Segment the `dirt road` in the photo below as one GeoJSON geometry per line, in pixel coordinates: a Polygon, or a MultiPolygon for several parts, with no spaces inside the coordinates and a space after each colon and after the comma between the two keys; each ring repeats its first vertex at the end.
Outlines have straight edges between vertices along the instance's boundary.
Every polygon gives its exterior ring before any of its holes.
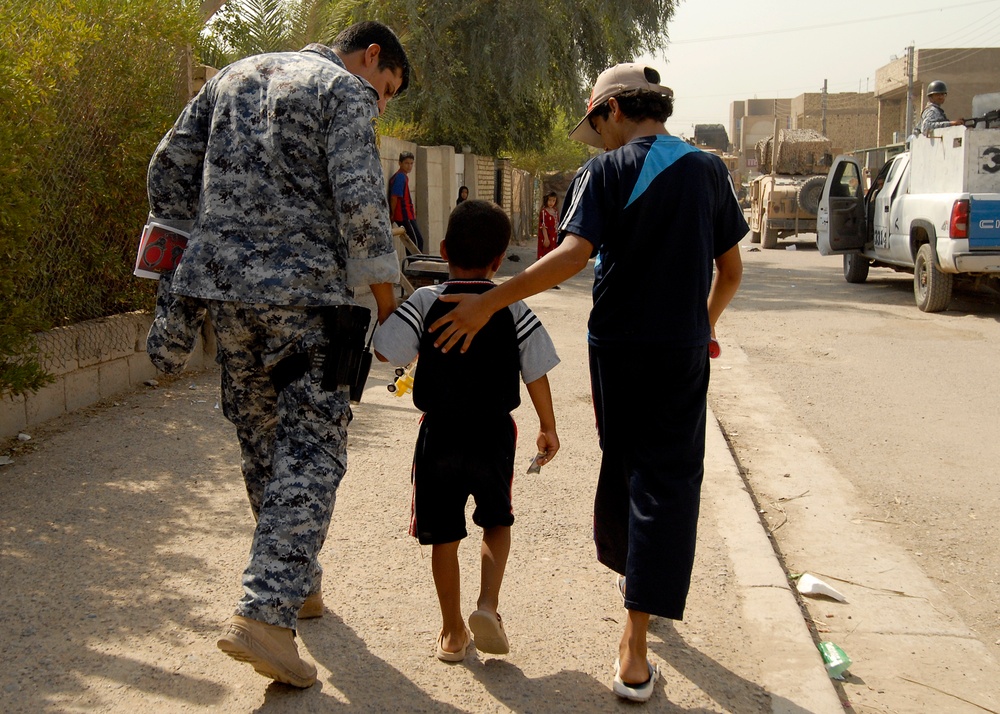
{"type": "MultiPolygon", "coordinates": [[[[392,371],[376,364],[351,429],[349,463],[324,551],[326,616],[300,625],[300,644],[319,669],[319,682],[306,692],[271,683],[219,653],[214,644],[241,591],[239,583],[253,528],[240,477],[235,435],[218,408],[218,375],[212,371],[179,379],[52,422],[11,453],[14,464],[0,467],[0,657],[0,710],[7,712],[318,712],[603,712],[625,707],[610,693],[613,661],[624,613],[610,573],[595,562],[591,531],[591,507],[599,460],[584,345],[590,278],[585,274],[529,302],[553,335],[563,361],[551,376],[563,450],[539,475],[515,477],[513,548],[500,603],[513,648],[506,658],[471,653],[465,663],[452,667],[435,660],[433,646],[440,625],[427,551],[406,535],[410,503],[409,466],[419,415],[408,398],[394,398],[385,389],[392,371]]],[[[768,637],[757,637],[747,627],[723,534],[735,532],[714,507],[714,485],[707,484],[698,557],[686,620],[674,626],[658,619],[652,627],[651,656],[664,667],[664,682],[645,712],[772,712],[763,663],[774,646],[774,622],[768,637]]],[[[465,611],[471,611],[478,584],[478,547],[474,538],[461,547],[465,611]]],[[[527,468],[537,427],[528,399],[515,415],[519,425],[518,461],[527,468]]],[[[655,364],[637,371],[637,388],[655,374],[655,364]]],[[[804,666],[816,667],[815,648],[804,666]]]]}
{"type": "Polygon", "coordinates": [[[781,243],[795,250],[744,251],[744,285],[718,329],[723,346],[734,360],[730,368],[713,373],[712,407],[726,429],[791,571],[818,570],[851,596],[849,607],[810,602],[810,610],[823,636],[835,638],[858,663],[846,690],[858,711],[983,711],[958,700],[961,696],[996,710],[997,681],[984,681],[978,665],[987,658],[1000,659],[1000,537],[995,515],[1000,507],[996,353],[1000,345],[1000,303],[995,296],[959,292],[947,312],[925,315],[914,306],[911,276],[874,268],[866,285],[845,283],[839,258],[819,256],[811,238],[781,243]],[[941,697],[931,686],[951,692],[941,697]]]}

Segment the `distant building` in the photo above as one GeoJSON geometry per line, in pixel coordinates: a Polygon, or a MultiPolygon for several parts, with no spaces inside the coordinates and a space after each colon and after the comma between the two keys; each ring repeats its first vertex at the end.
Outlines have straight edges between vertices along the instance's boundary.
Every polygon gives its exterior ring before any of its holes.
{"type": "Polygon", "coordinates": [[[732,101],[730,108],[730,133],[733,143],[733,152],[740,157],[740,169],[746,174],[758,172],[755,149],[757,142],[773,135],[776,118],[779,129],[791,128],[791,100],[778,98],[756,99],[732,101]]]}
{"type": "Polygon", "coordinates": [[[734,138],[734,151],[743,158],[746,169],[752,172],[756,171],[755,147],[758,142],[773,135],[776,121],[778,129],[811,129],[828,136],[836,152],[842,152],[871,146],[876,137],[878,108],[873,93],[805,93],[791,99],[750,99],[731,102],[730,124],[734,138]]]}
{"type": "Polygon", "coordinates": [[[835,153],[842,153],[873,146],[877,135],[878,104],[873,93],[844,92],[840,93],[806,93],[794,98],[791,103],[792,128],[815,130],[829,138],[835,153]]]}
{"type": "MultiPolygon", "coordinates": [[[[978,94],[1000,92],[1000,48],[938,49],[914,49],[911,106],[913,115],[910,127],[915,126],[926,102],[926,85],[933,80],[943,80],[948,88],[948,97],[944,107],[949,119],[968,118],[972,115],[972,98],[978,94]]],[[[877,146],[902,142],[906,137],[906,112],[908,83],[907,59],[905,56],[876,69],[875,94],[878,106],[877,146]]]]}

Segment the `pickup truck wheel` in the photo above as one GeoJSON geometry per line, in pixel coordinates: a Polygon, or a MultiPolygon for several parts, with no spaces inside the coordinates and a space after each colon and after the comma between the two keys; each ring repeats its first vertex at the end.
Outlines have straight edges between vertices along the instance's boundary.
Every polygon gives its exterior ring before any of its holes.
{"type": "Polygon", "coordinates": [[[762,247],[765,249],[773,249],[777,247],[778,241],[778,233],[777,229],[770,228],[768,224],[767,214],[765,213],[762,217],[761,223],[762,237],[762,247]]]}
{"type": "Polygon", "coordinates": [[[761,241],[761,234],[759,231],[755,231],[751,230],[750,237],[750,242],[754,244],[759,244],[761,241]]]}
{"type": "Polygon", "coordinates": [[[857,253],[849,253],[843,255],[843,267],[845,280],[850,283],[860,284],[865,282],[869,273],[870,263],[869,259],[862,255],[857,253]]]}
{"type": "Polygon", "coordinates": [[[939,270],[934,263],[931,244],[925,243],[919,248],[914,265],[914,292],[916,303],[919,309],[925,312],[937,312],[946,309],[950,303],[953,286],[953,275],[939,270]]]}

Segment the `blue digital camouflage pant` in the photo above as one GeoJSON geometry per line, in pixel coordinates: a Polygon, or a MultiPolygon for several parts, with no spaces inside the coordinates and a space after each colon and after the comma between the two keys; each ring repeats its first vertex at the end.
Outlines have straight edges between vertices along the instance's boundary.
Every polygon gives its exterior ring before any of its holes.
{"type": "Polygon", "coordinates": [[[330,524],[338,485],[346,469],[347,428],[352,416],[347,391],[328,391],[321,388],[322,360],[314,358],[326,345],[321,314],[318,308],[290,308],[229,302],[205,301],[217,340],[217,361],[222,367],[221,395],[224,414],[236,427],[242,455],[242,470],[256,526],[248,565],[243,576],[244,594],[237,607],[237,614],[271,624],[295,629],[298,611],[306,596],[318,588],[322,571],[317,560],[330,524]],[[313,368],[276,393],[268,372],[284,357],[302,352],[312,355],[313,368]]]}

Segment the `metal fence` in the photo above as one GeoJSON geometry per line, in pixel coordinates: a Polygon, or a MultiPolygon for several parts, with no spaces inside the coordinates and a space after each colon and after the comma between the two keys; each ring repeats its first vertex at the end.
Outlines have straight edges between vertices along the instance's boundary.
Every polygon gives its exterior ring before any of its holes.
{"type": "MultiPolygon", "coordinates": [[[[137,241],[148,211],[145,181],[149,157],[189,96],[189,48],[201,24],[195,10],[186,16],[182,5],[151,0],[112,1],[102,0],[0,0],[0,116],[0,256],[19,256],[0,262],[0,332],[13,328],[4,316],[30,308],[32,329],[57,327],[152,307],[155,283],[132,275],[137,241]]],[[[517,237],[533,235],[535,210],[530,180],[515,170],[513,215],[517,237]]],[[[0,365],[5,356],[0,342],[0,365]]]]}
{"type": "MultiPolygon", "coordinates": [[[[184,50],[168,27],[163,35],[156,33],[156,18],[148,15],[156,4],[100,3],[70,5],[45,1],[13,5],[5,19],[13,30],[3,33],[0,54],[14,66],[4,68],[27,80],[12,97],[8,130],[20,185],[2,188],[25,193],[18,229],[5,237],[20,244],[30,257],[29,269],[14,280],[17,298],[33,304],[45,323],[54,326],[151,306],[151,286],[131,276],[136,242],[147,212],[145,172],[149,156],[184,100],[180,92],[184,50]]],[[[167,16],[160,18],[167,24],[175,20],[167,16]]]]}

